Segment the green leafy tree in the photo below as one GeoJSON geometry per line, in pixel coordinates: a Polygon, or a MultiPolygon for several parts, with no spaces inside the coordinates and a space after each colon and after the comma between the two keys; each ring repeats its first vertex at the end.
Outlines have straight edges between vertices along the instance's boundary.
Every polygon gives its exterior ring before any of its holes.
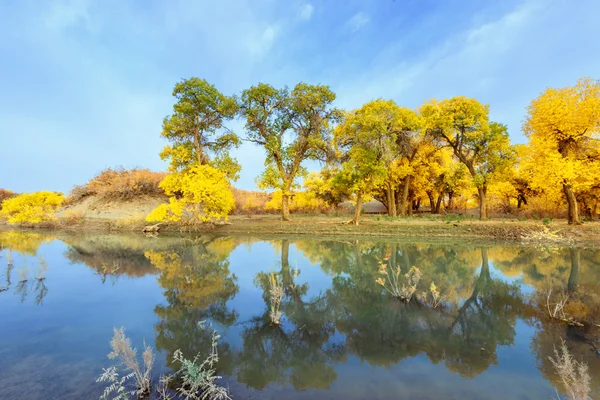
{"type": "Polygon", "coordinates": [[[328,86],[298,83],[290,93],[287,88],[277,89],[269,85],[261,83],[244,91],[241,98],[240,113],[246,119],[247,140],[263,147],[266,152],[265,170],[260,178],[260,186],[264,188],[274,188],[282,191],[282,220],[289,220],[289,201],[296,179],[306,173],[302,163],[306,160],[326,160],[332,125],[338,118],[341,112],[331,106],[336,97],[328,86]]]}
{"type": "Polygon", "coordinates": [[[237,111],[237,103],[235,98],[226,96],[205,80],[193,77],[177,83],[173,91],[173,95],[177,100],[173,107],[173,114],[164,118],[162,134],[171,144],[165,147],[161,153],[161,158],[170,161],[170,168],[173,172],[187,170],[192,164],[210,165],[223,170],[230,179],[237,179],[240,168],[239,164],[227,153],[233,148],[239,146],[240,138],[225,126],[226,121],[233,119],[237,111]]]}
{"type": "Polygon", "coordinates": [[[460,96],[441,101],[434,100],[422,106],[421,113],[425,120],[426,131],[452,149],[455,155],[467,168],[478,191],[480,219],[487,219],[486,198],[488,186],[494,179],[498,179],[512,164],[514,157],[514,151],[511,147],[506,126],[495,122],[489,122],[489,107],[480,103],[476,100],[460,96]]]}
{"type": "Polygon", "coordinates": [[[398,106],[392,101],[378,100],[369,102],[357,110],[347,113],[343,121],[336,130],[335,141],[343,162],[342,170],[339,175],[339,184],[349,186],[355,194],[357,199],[356,212],[353,224],[359,224],[360,210],[363,199],[372,195],[378,187],[384,187],[389,212],[392,216],[396,215],[396,206],[393,166],[396,160],[404,150],[412,152],[411,144],[411,138],[419,128],[419,117],[411,110],[398,106]]]}

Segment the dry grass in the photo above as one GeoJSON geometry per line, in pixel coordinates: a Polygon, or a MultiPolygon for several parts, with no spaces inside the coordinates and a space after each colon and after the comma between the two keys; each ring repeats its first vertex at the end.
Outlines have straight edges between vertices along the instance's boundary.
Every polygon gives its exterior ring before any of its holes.
{"type": "Polygon", "coordinates": [[[280,310],[280,305],[284,294],[283,287],[283,283],[279,281],[278,277],[272,271],[269,276],[269,283],[270,305],[270,311],[269,315],[272,323],[276,325],[281,324],[282,313],[280,310]]]}
{"type": "Polygon", "coordinates": [[[136,392],[139,397],[149,395],[151,391],[151,387],[150,376],[154,362],[154,354],[152,350],[149,346],[145,345],[144,351],[142,355],[143,364],[140,364],[137,355],[137,349],[132,347],[130,339],[126,337],[124,328],[116,329],[115,327],[113,339],[109,342],[113,351],[107,355],[111,359],[119,359],[120,363],[124,366],[126,370],[131,371],[132,376],[135,380],[136,384],[136,392]]]}
{"type": "Polygon", "coordinates": [[[154,362],[154,354],[151,348],[146,345],[142,356],[142,364],[138,359],[136,349],[132,347],[130,339],[125,335],[124,328],[114,329],[114,335],[110,343],[112,350],[108,357],[112,359],[119,358],[120,366],[130,373],[121,377],[117,365],[104,369],[97,382],[108,384],[99,400],[125,400],[133,396],[139,399],[150,399],[171,400],[176,397],[191,400],[226,400],[230,398],[227,390],[216,383],[221,377],[217,375],[215,367],[219,360],[217,347],[219,336],[210,326],[201,321],[198,325],[201,329],[210,329],[211,337],[211,348],[209,354],[205,356],[199,354],[192,360],[185,358],[181,350],[177,349],[174,353],[173,360],[182,364],[180,369],[172,374],[168,375],[162,375],[154,388],[151,381],[151,373],[154,362]],[[170,384],[175,378],[181,378],[180,382],[176,388],[172,388],[170,384]],[[131,389],[129,382],[135,379],[135,389],[131,389]]]}
{"type": "Polygon", "coordinates": [[[438,287],[436,286],[434,281],[432,281],[429,288],[429,291],[423,293],[422,298],[423,302],[433,308],[437,308],[439,306],[447,299],[448,295],[446,294],[441,294],[438,287]]]}
{"type": "Polygon", "coordinates": [[[158,172],[153,172],[147,169],[140,169],[136,168],[128,170],[121,168],[110,168],[101,172],[84,185],[74,187],[69,196],[68,204],[73,204],[90,195],[95,195],[105,200],[129,200],[139,196],[148,195],[161,195],[165,193],[159,186],[160,181],[166,176],[166,173],[158,172]]]}
{"type": "Polygon", "coordinates": [[[265,206],[270,199],[271,196],[267,193],[255,191],[250,191],[232,188],[232,192],[235,200],[234,214],[261,214],[265,213],[265,206]]]}
{"type": "Polygon", "coordinates": [[[559,243],[569,241],[569,239],[561,236],[557,230],[550,230],[547,226],[543,226],[540,228],[534,228],[525,233],[521,236],[521,240],[531,242],[536,242],[544,244],[551,243],[559,243]]]}
{"type": "Polygon", "coordinates": [[[60,219],[62,223],[68,226],[72,226],[81,224],[83,222],[84,218],[84,213],[81,211],[68,210],[67,212],[66,210],[64,217],[60,219]]]}
{"type": "Polygon", "coordinates": [[[563,340],[560,349],[554,349],[554,357],[550,356],[548,357],[554,367],[556,372],[559,376],[564,386],[566,395],[568,400],[586,400],[590,399],[591,387],[590,388],[591,380],[587,364],[583,362],[579,362],[574,359],[570,353],[564,341],[563,340]]]}
{"type": "Polygon", "coordinates": [[[375,281],[393,296],[409,303],[416,291],[422,275],[420,269],[414,266],[410,268],[408,272],[403,275],[401,271],[400,266],[392,267],[389,262],[380,262],[378,273],[386,278],[380,277],[375,281]]]}

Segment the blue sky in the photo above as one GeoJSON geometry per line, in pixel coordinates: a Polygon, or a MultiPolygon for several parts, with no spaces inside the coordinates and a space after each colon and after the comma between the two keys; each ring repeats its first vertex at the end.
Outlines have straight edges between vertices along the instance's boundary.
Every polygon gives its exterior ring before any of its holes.
{"type": "MultiPolygon", "coordinates": [[[[204,78],[227,94],[235,94],[259,82],[292,86],[300,81],[330,85],[337,94],[336,105],[353,109],[374,98],[394,99],[398,104],[416,108],[427,99],[466,95],[491,105],[491,119],[508,124],[513,142],[524,142],[521,125],[528,102],[546,88],[573,85],[580,76],[600,77],[600,2],[593,0],[506,0],[502,1],[448,0],[310,0],[131,1],[123,0],[0,0],[0,186],[16,191],[55,190],[68,192],[74,184],[81,184],[104,168],[118,166],[166,169],[158,154],[166,143],[160,137],[162,119],[169,113],[173,102],[171,92],[176,81],[193,76],[204,78]]],[[[264,162],[264,152],[247,142],[234,153],[244,168],[236,187],[253,189],[264,162]]],[[[235,122],[230,125],[243,136],[242,122],[235,122]]]]}

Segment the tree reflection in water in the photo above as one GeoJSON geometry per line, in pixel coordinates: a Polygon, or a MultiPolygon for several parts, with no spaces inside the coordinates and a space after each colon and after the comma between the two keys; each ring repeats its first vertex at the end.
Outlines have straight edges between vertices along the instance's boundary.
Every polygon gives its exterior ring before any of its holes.
{"type": "Polygon", "coordinates": [[[44,243],[54,240],[54,236],[46,234],[12,231],[0,231],[0,257],[5,259],[0,268],[4,270],[0,277],[0,293],[5,292],[9,292],[12,287],[15,293],[23,304],[30,295],[36,305],[42,305],[48,292],[45,280],[45,274],[48,267],[42,255],[38,255],[38,248],[44,243]],[[15,255],[19,255],[19,264],[15,266],[15,255]]]}
{"type": "MultiPolygon", "coordinates": [[[[235,244],[231,238],[199,238],[183,242],[178,246],[168,251],[157,252],[152,250],[146,251],[145,255],[160,272],[158,282],[164,289],[166,305],[156,305],[155,312],[161,321],[155,326],[156,334],[156,348],[167,352],[167,365],[175,370],[181,366],[173,364],[172,355],[179,348],[183,353],[184,357],[193,358],[197,353],[208,354],[211,342],[210,331],[197,326],[200,321],[210,320],[223,327],[229,327],[237,321],[237,312],[227,309],[226,303],[236,295],[239,289],[236,276],[230,274],[228,256],[235,244]]],[[[231,353],[227,344],[221,341],[218,349],[220,358],[218,366],[221,373],[230,373],[231,353]]]]}
{"type": "MultiPolygon", "coordinates": [[[[290,386],[297,390],[330,388],[338,378],[339,366],[354,357],[372,366],[391,367],[408,358],[422,355],[465,378],[474,378],[498,362],[498,347],[514,345],[519,319],[535,328],[531,348],[543,376],[559,390],[564,390],[548,358],[553,355],[555,347],[563,338],[574,357],[589,364],[594,392],[600,391],[600,358],[596,353],[600,345],[600,251],[582,248],[536,248],[515,246],[478,246],[373,242],[358,240],[307,240],[275,239],[267,241],[277,247],[280,258],[276,265],[247,265],[258,269],[254,276],[254,286],[262,293],[263,309],[251,309],[252,318],[240,321],[238,312],[230,305],[240,290],[237,277],[231,271],[230,254],[238,246],[266,240],[209,236],[192,239],[114,239],[108,235],[104,238],[70,238],[69,259],[85,263],[101,274],[103,266],[120,265],[112,274],[136,276],[156,273],[166,301],[153,309],[160,320],[155,326],[157,349],[165,351],[168,366],[179,368],[171,362],[173,352],[180,348],[187,358],[209,350],[210,336],[196,324],[207,319],[222,333],[234,327],[240,338],[239,345],[220,341],[218,373],[251,388],[262,389],[271,385],[290,386]],[[376,283],[379,262],[386,256],[404,272],[415,265],[424,273],[418,291],[424,291],[433,280],[447,299],[437,308],[417,299],[406,304],[389,295],[376,283]],[[563,289],[570,295],[566,310],[573,318],[586,322],[581,328],[548,318],[545,301],[548,288],[563,289]],[[290,248],[294,248],[323,272],[323,292],[312,296],[301,270],[290,266],[290,248]],[[283,324],[273,325],[269,317],[269,270],[284,284],[284,295],[281,305],[283,324]]],[[[8,254],[35,256],[39,245],[53,237],[35,234],[7,234],[0,231],[0,242],[4,274],[0,287],[16,287],[18,280],[8,254]]],[[[42,304],[47,288],[42,280],[40,285],[28,285],[42,304]]]]}
{"type": "MultiPolygon", "coordinates": [[[[492,273],[492,269],[514,268],[513,261],[493,248],[481,247],[453,248],[431,245],[372,244],[356,240],[343,242],[297,241],[293,244],[313,263],[317,263],[332,280],[328,289],[316,296],[308,297],[308,283],[299,283],[302,272],[289,266],[290,239],[270,241],[278,246],[281,258],[274,272],[284,285],[284,297],[281,304],[284,324],[272,324],[269,315],[270,298],[267,267],[255,275],[255,286],[261,290],[264,301],[264,310],[243,324],[241,349],[233,349],[223,343],[223,359],[219,366],[221,372],[252,388],[261,389],[271,384],[290,385],[297,390],[312,388],[327,389],[337,378],[336,365],[354,356],[374,366],[390,367],[407,358],[423,354],[433,363],[443,363],[447,369],[471,379],[497,363],[497,346],[509,346],[514,343],[518,318],[530,321],[537,328],[533,346],[544,376],[560,389],[547,357],[552,354],[557,338],[555,331],[563,329],[563,337],[573,344],[573,328],[542,318],[538,308],[522,290],[522,282],[532,285],[535,293],[547,283],[538,266],[532,266],[523,260],[529,249],[513,248],[514,257],[521,265],[521,279],[509,284],[501,275],[492,273]],[[418,301],[404,303],[386,294],[376,282],[379,261],[386,255],[404,271],[416,264],[423,272],[422,291],[433,280],[449,298],[436,309],[418,301]]],[[[190,354],[200,351],[209,338],[199,337],[195,322],[209,318],[226,328],[236,323],[236,310],[228,310],[226,302],[236,295],[235,277],[229,272],[226,254],[215,255],[204,243],[190,247],[187,255],[147,255],[161,272],[160,282],[166,290],[167,305],[155,308],[162,321],[157,325],[157,345],[171,353],[180,347],[190,354]]],[[[558,272],[546,266],[541,268],[550,272],[555,284],[557,274],[563,276],[570,290],[580,289],[577,251],[570,251],[557,258],[571,262],[571,269],[558,272]]],[[[590,360],[591,370],[600,370],[597,360],[590,360]]],[[[236,239],[229,239],[232,251],[236,239]]],[[[594,354],[588,351],[588,359],[594,354]]]]}

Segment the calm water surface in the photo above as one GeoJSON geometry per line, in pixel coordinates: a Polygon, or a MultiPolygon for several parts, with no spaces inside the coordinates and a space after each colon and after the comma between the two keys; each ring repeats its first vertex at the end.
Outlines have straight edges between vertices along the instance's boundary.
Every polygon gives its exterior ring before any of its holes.
{"type": "Polygon", "coordinates": [[[124,326],[136,346],[141,347],[144,340],[157,350],[156,375],[178,368],[171,359],[178,348],[189,358],[208,349],[210,336],[196,324],[208,320],[220,335],[218,372],[235,399],[550,399],[563,389],[548,359],[563,339],[575,357],[589,364],[595,396],[600,392],[600,336],[595,327],[574,328],[545,318],[546,289],[571,293],[567,312],[597,323],[600,298],[600,249],[525,247],[509,244],[455,242],[437,243],[355,239],[267,238],[244,236],[161,237],[153,238],[138,235],[39,233],[0,230],[0,399],[97,399],[103,388],[94,381],[103,368],[112,364],[106,357],[113,327],[124,326]],[[385,260],[405,271],[415,265],[423,272],[418,291],[426,291],[432,281],[447,298],[441,306],[435,308],[418,299],[407,304],[390,297],[376,281],[380,263],[385,260]],[[270,271],[284,284],[285,292],[281,307],[284,321],[280,327],[270,324],[268,279],[270,271]]]}

